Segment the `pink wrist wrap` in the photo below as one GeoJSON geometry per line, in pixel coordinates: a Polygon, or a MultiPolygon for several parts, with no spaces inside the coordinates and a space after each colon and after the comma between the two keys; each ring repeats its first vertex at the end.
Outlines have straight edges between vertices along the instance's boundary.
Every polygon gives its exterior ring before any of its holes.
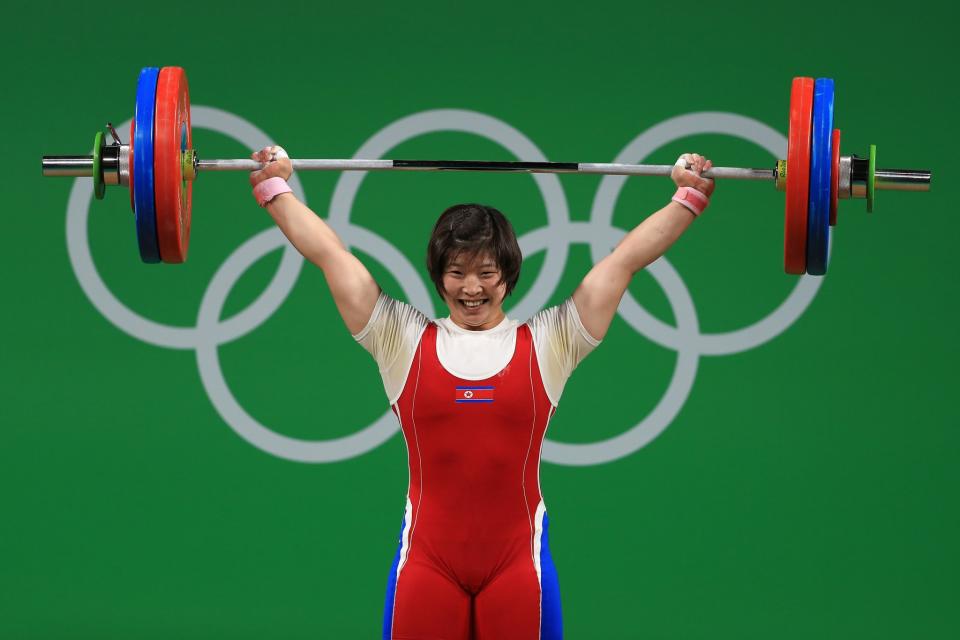
{"type": "Polygon", "coordinates": [[[257,184],[253,189],[253,194],[260,207],[264,207],[274,198],[280,194],[292,192],[292,190],[284,179],[279,177],[272,177],[257,184]]]}
{"type": "Polygon", "coordinates": [[[677,202],[691,211],[695,216],[699,216],[709,205],[709,198],[699,191],[690,187],[680,187],[672,198],[672,201],[677,202]]]}

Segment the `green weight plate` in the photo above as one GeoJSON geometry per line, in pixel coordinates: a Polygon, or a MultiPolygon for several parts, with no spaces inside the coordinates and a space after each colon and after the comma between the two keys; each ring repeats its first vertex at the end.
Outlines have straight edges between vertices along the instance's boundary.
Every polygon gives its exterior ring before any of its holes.
{"type": "Polygon", "coordinates": [[[96,199],[103,199],[105,194],[105,185],[102,170],[102,157],[104,145],[104,136],[103,132],[98,131],[95,136],[93,151],[93,172],[94,192],[96,199]]]}
{"type": "Polygon", "coordinates": [[[870,145],[869,150],[869,160],[867,178],[867,212],[872,214],[875,195],[875,183],[876,161],[876,145],[870,145]]]}

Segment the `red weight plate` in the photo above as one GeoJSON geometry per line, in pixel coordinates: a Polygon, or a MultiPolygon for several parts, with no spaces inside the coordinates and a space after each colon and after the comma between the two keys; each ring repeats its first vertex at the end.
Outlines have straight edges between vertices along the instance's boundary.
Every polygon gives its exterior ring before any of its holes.
{"type": "Polygon", "coordinates": [[[830,225],[835,227],[837,220],[839,184],[840,162],[840,130],[835,128],[833,132],[832,149],[833,156],[832,161],[831,190],[830,225]]]}
{"type": "Polygon", "coordinates": [[[804,274],[806,267],[806,248],[810,169],[811,139],[814,79],[807,77],[797,77],[792,80],[788,142],[785,223],[784,258],[785,272],[793,274],[804,274]]]}
{"type": "Polygon", "coordinates": [[[167,263],[182,263],[186,258],[189,240],[192,193],[192,181],[185,180],[182,171],[182,151],[191,148],[192,141],[191,136],[188,83],[185,71],[179,67],[163,67],[159,74],[156,98],[154,171],[157,229],[161,259],[167,263]]]}

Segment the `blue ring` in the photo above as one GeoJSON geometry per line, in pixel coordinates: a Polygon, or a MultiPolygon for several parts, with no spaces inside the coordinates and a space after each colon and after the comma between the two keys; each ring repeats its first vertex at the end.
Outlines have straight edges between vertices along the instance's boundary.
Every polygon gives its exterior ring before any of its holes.
{"type": "Polygon", "coordinates": [[[155,206],[154,165],[154,127],[156,92],[159,73],[159,68],[147,67],[142,70],[138,78],[135,111],[134,158],[133,168],[134,178],[134,206],[138,244],[142,261],[148,263],[160,262],[155,206]]]}
{"type": "Polygon", "coordinates": [[[808,229],[806,251],[806,272],[812,275],[822,275],[826,273],[829,242],[829,226],[831,197],[832,143],[834,100],[834,80],[827,78],[819,78],[815,80],[812,123],[810,187],[808,213],[808,229]]]}

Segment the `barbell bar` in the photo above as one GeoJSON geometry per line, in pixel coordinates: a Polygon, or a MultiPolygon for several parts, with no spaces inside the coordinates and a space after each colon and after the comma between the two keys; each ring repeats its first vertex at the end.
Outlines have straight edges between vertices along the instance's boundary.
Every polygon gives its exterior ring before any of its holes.
{"type": "MultiPolygon", "coordinates": [[[[252,159],[200,159],[192,145],[186,73],[180,67],[144,68],[138,80],[137,100],[129,144],[124,144],[115,129],[108,123],[111,143],[98,131],[92,155],[42,157],[42,175],[53,177],[92,177],[97,198],[103,198],[107,186],[130,187],[141,257],[146,262],[183,262],[186,258],[191,217],[192,184],[200,172],[255,171],[264,166],[252,159]]],[[[833,129],[833,81],[828,79],[793,78],[787,160],[778,160],[772,169],[725,167],[714,167],[702,174],[707,178],[773,182],[776,188],[787,193],[785,232],[785,269],[788,273],[822,275],[826,269],[825,257],[830,225],[835,224],[837,199],[866,198],[868,211],[872,211],[876,190],[929,191],[932,172],[925,170],[876,168],[876,147],[872,144],[867,158],[839,155],[839,130],[833,129]]],[[[675,166],[649,164],[442,160],[333,159],[291,159],[294,171],[441,171],[590,174],[634,176],[669,176],[675,166]]]]}
{"type": "MultiPolygon", "coordinates": [[[[637,176],[669,176],[675,165],[606,163],[516,162],[453,160],[322,159],[291,159],[294,171],[430,171],[583,174],[637,176]]],[[[931,171],[904,169],[876,169],[875,174],[875,189],[880,190],[911,191],[930,191],[931,171]]],[[[42,175],[48,177],[94,177],[94,156],[42,156],[42,175]]],[[[866,158],[841,157],[841,162],[846,165],[846,190],[841,190],[841,199],[866,198],[866,158]],[[854,159],[861,163],[859,178],[854,179],[851,164],[854,159]]],[[[723,167],[713,167],[702,173],[703,177],[722,180],[777,181],[778,169],[723,167]]],[[[193,172],[255,171],[263,168],[263,164],[250,159],[211,159],[205,160],[186,158],[193,163],[193,172]]],[[[114,155],[108,158],[106,152],[102,160],[104,178],[107,185],[128,185],[128,169],[120,170],[116,149],[112,149],[114,155]]],[[[129,153],[129,145],[122,145],[120,155],[129,153]]],[[[108,145],[107,150],[118,145],[108,145]]]]}

